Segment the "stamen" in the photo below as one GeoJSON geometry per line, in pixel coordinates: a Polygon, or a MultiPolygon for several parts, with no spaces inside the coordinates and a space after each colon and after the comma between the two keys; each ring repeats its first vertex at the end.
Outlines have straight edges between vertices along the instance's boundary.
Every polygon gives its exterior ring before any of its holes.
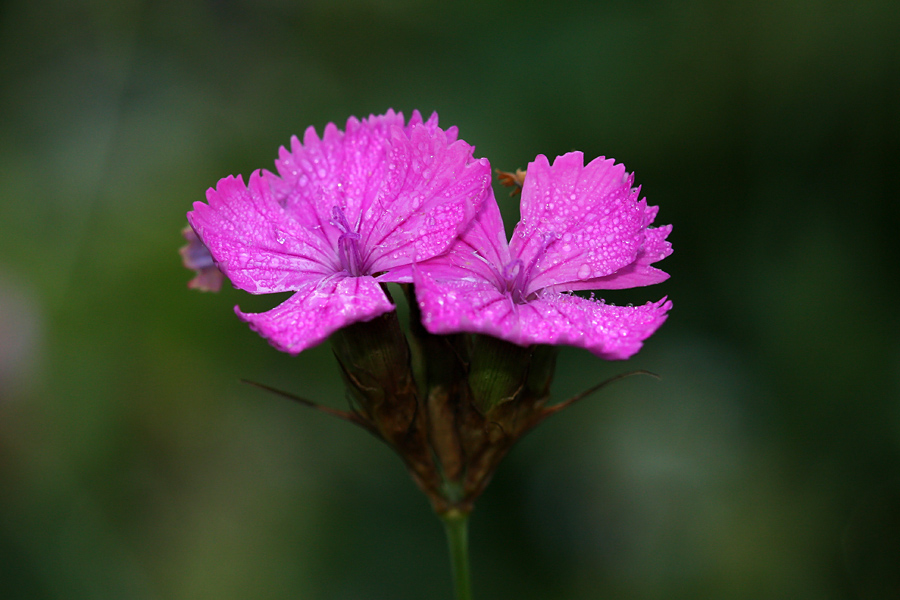
{"type": "Polygon", "coordinates": [[[526,268],[521,259],[514,260],[504,267],[502,275],[503,280],[506,286],[506,291],[509,292],[513,301],[518,304],[525,304],[527,300],[526,290],[531,279],[531,274],[537,263],[543,256],[550,245],[556,241],[556,236],[552,233],[544,233],[541,246],[526,268]]]}
{"type": "Polygon", "coordinates": [[[543,257],[550,245],[557,241],[557,236],[551,232],[542,235],[542,244],[526,268],[521,259],[515,259],[506,264],[501,271],[488,260],[476,252],[471,255],[475,258],[479,259],[489,267],[495,278],[495,284],[500,291],[508,294],[513,304],[523,304],[527,302],[526,290],[531,278],[531,274],[539,260],[543,257]]]}
{"type": "Polygon", "coordinates": [[[338,239],[338,257],[340,261],[341,270],[346,272],[352,276],[359,276],[363,274],[362,263],[359,246],[360,234],[352,230],[342,209],[338,206],[334,206],[332,210],[332,219],[329,223],[342,232],[338,239]]]}
{"type": "Polygon", "coordinates": [[[524,277],[525,273],[524,264],[520,259],[516,259],[505,266],[502,274],[506,289],[514,303],[519,304],[523,304],[525,300],[522,293],[526,281],[524,277]]]}

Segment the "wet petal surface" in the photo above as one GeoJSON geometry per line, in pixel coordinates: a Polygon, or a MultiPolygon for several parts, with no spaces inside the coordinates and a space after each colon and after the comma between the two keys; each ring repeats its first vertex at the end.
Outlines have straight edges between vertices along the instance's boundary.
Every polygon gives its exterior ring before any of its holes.
{"type": "Polygon", "coordinates": [[[279,350],[295,354],[325,341],[327,337],[339,329],[355,322],[369,320],[395,309],[377,282],[371,277],[352,277],[337,276],[315,282],[302,288],[278,306],[264,313],[245,313],[235,306],[235,313],[279,350]]]}
{"type": "Polygon", "coordinates": [[[581,347],[606,360],[627,359],[639,350],[643,343],[664,321],[672,303],[665,299],[637,307],[616,306],[568,294],[548,292],[524,304],[514,303],[509,295],[502,293],[488,282],[480,280],[445,279],[437,280],[426,274],[416,279],[416,289],[424,326],[432,333],[447,334],[461,331],[491,335],[522,346],[534,344],[560,344],[581,347]]]}
{"type": "Polygon", "coordinates": [[[258,171],[251,175],[249,187],[245,185],[242,178],[229,176],[220,180],[216,188],[207,192],[207,203],[196,202],[193,209],[187,216],[191,226],[209,250],[218,267],[237,287],[256,294],[295,290],[309,282],[329,274],[337,260],[335,253],[318,230],[309,228],[298,222],[275,200],[263,174],[258,171]]]}

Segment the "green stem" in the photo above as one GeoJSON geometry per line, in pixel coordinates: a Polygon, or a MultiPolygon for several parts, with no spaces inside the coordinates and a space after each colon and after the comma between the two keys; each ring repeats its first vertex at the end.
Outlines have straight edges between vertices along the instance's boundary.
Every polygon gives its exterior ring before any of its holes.
{"type": "Polygon", "coordinates": [[[456,594],[456,600],[472,600],[469,565],[467,528],[468,522],[468,513],[453,509],[440,516],[444,523],[447,537],[456,594]]]}

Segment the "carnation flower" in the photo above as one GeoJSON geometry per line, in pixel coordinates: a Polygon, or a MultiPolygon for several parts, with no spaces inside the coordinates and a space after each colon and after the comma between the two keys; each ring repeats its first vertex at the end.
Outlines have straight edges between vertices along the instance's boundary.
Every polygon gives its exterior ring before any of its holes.
{"type": "Polygon", "coordinates": [[[360,121],[350,117],[344,133],[331,123],[326,126],[321,140],[310,126],[301,142],[293,136],[290,151],[282,147],[276,164],[278,175],[263,170],[252,173],[247,186],[241,177],[228,176],[207,192],[207,203],[196,202],[187,219],[217,265],[236,287],[255,294],[296,292],[280,305],[264,313],[245,313],[235,306],[236,313],[278,349],[295,354],[321,342],[335,331],[354,322],[370,320],[395,308],[379,283],[399,280],[393,273],[397,268],[437,256],[446,250],[477,213],[490,191],[490,168],[486,159],[473,159],[473,147],[458,139],[456,127],[440,130],[436,113],[425,123],[417,110],[406,125],[402,113],[389,112],[360,121]]]}
{"type": "Polygon", "coordinates": [[[650,228],[659,208],[648,207],[623,165],[601,157],[585,165],[580,151],[558,157],[551,166],[545,156],[539,155],[527,168],[521,193],[521,217],[508,244],[496,199],[492,196],[484,204],[479,215],[448,253],[412,268],[424,326],[434,334],[465,332],[486,334],[523,346],[535,344],[563,344],[585,348],[604,359],[626,359],[638,351],[644,340],[663,323],[672,304],[665,299],[640,306],[617,306],[567,293],[576,290],[617,289],[648,285],[666,280],[668,275],[650,265],[672,253],[671,245],[666,239],[672,227],[650,228]]]}

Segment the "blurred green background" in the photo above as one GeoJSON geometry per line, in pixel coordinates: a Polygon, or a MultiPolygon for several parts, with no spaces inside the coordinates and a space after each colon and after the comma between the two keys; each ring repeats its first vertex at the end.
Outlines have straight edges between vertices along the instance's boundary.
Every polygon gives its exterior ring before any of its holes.
{"type": "MultiPolygon", "coordinates": [[[[629,378],[550,420],[514,449],[474,511],[471,534],[475,594],[481,599],[824,599],[900,597],[900,324],[897,314],[900,127],[900,13],[894,0],[760,2],[749,0],[573,2],[289,0],[10,0],[0,3],[0,597],[16,599],[450,599],[451,589],[443,532],[397,458],[361,431],[238,382],[247,377],[343,408],[339,376],[327,344],[296,357],[279,354],[235,317],[231,306],[264,311],[278,301],[229,289],[215,296],[189,291],[177,251],[186,211],[221,177],[272,166],[278,147],[308,127],[394,109],[438,113],[498,169],[522,168],[537,154],[612,155],[634,171],[649,201],[660,206],[659,224],[672,223],[675,253],[661,265],[673,278],[658,286],[607,295],[618,303],[672,297],[675,307],[663,329],[628,363],[603,363],[585,351],[563,350],[555,390],[559,400],[626,369],[650,369],[663,379],[629,378]]],[[[497,192],[511,217],[516,204],[497,192]]]]}

